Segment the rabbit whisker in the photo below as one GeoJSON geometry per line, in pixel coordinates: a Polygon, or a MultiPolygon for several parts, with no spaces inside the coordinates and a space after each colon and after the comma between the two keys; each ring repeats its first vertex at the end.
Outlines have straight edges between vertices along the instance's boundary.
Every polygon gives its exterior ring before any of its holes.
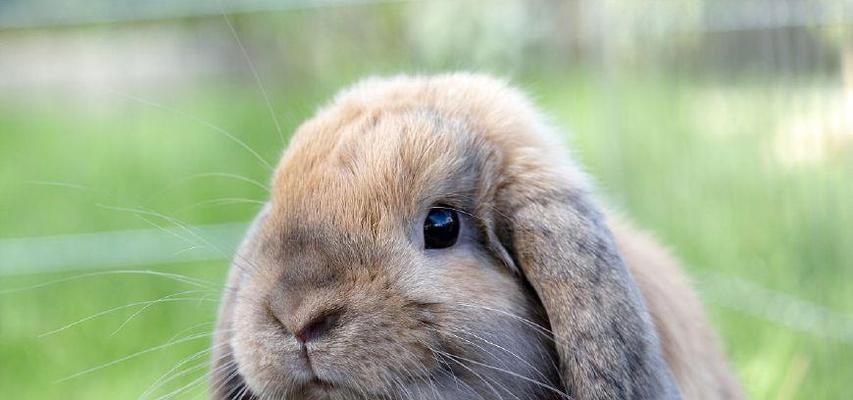
{"type": "Polygon", "coordinates": [[[83,370],[55,381],[55,383],[59,383],[71,380],[123,362],[145,354],[164,349],[175,345],[212,336],[214,334],[212,333],[199,334],[186,337],[159,345],[142,350],[117,359],[106,363],[83,370]]]}

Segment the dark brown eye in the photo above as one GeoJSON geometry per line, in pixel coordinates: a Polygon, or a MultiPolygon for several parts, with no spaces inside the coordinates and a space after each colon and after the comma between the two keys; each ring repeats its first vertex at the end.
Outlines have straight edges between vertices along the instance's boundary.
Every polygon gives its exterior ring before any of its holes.
{"type": "Polygon", "coordinates": [[[458,214],[453,209],[439,207],[435,207],[430,209],[424,222],[424,240],[426,249],[438,249],[447,248],[453,246],[457,241],[460,229],[458,214]]]}

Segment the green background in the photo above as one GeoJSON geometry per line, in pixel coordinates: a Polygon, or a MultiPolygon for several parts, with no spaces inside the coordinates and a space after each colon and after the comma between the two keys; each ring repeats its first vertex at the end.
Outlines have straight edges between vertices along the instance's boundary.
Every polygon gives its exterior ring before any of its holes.
{"type": "MultiPolygon", "coordinates": [[[[510,77],[565,131],[574,153],[598,183],[602,199],[656,236],[680,258],[701,294],[745,389],[752,399],[847,398],[853,369],[853,137],[844,107],[852,95],[845,77],[846,24],[717,32],[697,21],[692,31],[676,35],[628,34],[644,25],[635,7],[614,15],[636,23],[607,33],[598,41],[560,42],[561,16],[550,22],[556,31],[535,34],[524,26],[514,29],[531,34],[516,50],[488,46],[513,36],[512,21],[547,18],[547,7],[528,9],[516,2],[504,2],[489,13],[466,1],[457,11],[446,2],[324,7],[231,15],[230,20],[249,55],[270,101],[268,106],[247,61],[222,15],[0,30],[0,57],[16,60],[8,50],[32,37],[55,41],[81,34],[83,43],[177,29],[202,43],[211,30],[229,65],[212,73],[187,71],[179,84],[112,84],[69,89],[57,84],[10,83],[0,96],[0,244],[3,239],[136,229],[166,229],[187,238],[176,222],[197,225],[249,221],[267,195],[264,189],[237,176],[266,184],[271,171],[253,155],[221,132],[227,131],[273,164],[284,147],[270,112],[271,106],[285,138],[339,89],[365,76],[472,69],[510,77]],[[448,27],[445,16],[457,12],[473,19],[467,26],[429,31],[429,26],[448,27]],[[431,18],[439,22],[414,29],[411,23],[431,18]]],[[[206,262],[123,266],[95,270],[71,264],[62,272],[0,274],[0,392],[5,399],[203,397],[206,348],[227,263],[225,259],[206,262]],[[203,280],[194,285],[156,274],[94,273],[128,269],[166,272],[203,280]],[[94,315],[92,319],[46,336],[39,335],[94,315]],[[174,378],[147,394],[160,376],[174,378]],[[64,380],[98,365],[104,368],[64,380]],[[142,301],[165,300],[146,308],[142,301]]],[[[28,259],[0,259],[6,269],[28,259]]],[[[167,33],[152,40],[154,44],[171,41],[167,33]]]]}

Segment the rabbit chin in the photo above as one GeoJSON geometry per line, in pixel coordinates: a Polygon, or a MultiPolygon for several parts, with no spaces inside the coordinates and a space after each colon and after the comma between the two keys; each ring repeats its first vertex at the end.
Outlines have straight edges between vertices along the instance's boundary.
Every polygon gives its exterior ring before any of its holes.
{"type": "MultiPolygon", "coordinates": [[[[423,381],[399,382],[398,387],[403,389],[396,389],[392,387],[372,387],[364,382],[357,382],[345,376],[344,372],[336,372],[330,369],[319,366],[315,367],[309,359],[300,356],[297,360],[284,361],[281,365],[282,369],[273,371],[268,368],[261,374],[254,373],[255,367],[248,367],[246,372],[240,372],[244,395],[240,399],[301,399],[353,399],[394,398],[402,395],[394,390],[406,390],[406,398],[434,398],[435,394],[427,397],[426,393],[431,390],[434,394],[438,388],[433,382],[431,387],[425,383],[433,378],[427,378],[423,381]],[[416,393],[421,394],[412,397],[416,393]]],[[[441,398],[445,398],[448,394],[446,390],[442,389],[441,398]]],[[[389,382],[394,381],[393,377],[387,377],[389,382]]],[[[451,396],[451,398],[466,398],[461,396],[451,396]]],[[[399,377],[400,381],[405,377],[399,377]]]]}
{"type": "MultiPolygon", "coordinates": [[[[358,400],[389,399],[421,399],[425,400],[440,399],[469,400],[482,399],[494,394],[495,387],[482,386],[456,378],[451,370],[406,382],[401,382],[377,388],[370,388],[358,383],[334,383],[315,377],[308,370],[303,373],[272,381],[266,381],[273,383],[261,384],[261,388],[253,387],[243,381],[234,392],[239,394],[234,399],[244,400],[265,399],[314,400],[358,400]]],[[[545,400],[554,400],[564,398],[535,386],[528,387],[524,384],[515,387],[502,385],[495,381],[500,394],[505,394],[511,398],[523,397],[533,394],[533,398],[545,400]]],[[[411,379],[400,375],[399,379],[411,379]]],[[[487,377],[486,381],[493,381],[487,377]]]]}
{"type": "Polygon", "coordinates": [[[329,377],[323,373],[318,374],[308,359],[299,356],[294,360],[282,360],[281,364],[276,368],[269,365],[252,365],[252,363],[240,364],[239,370],[245,395],[238,398],[277,398],[300,399],[351,398],[345,395],[354,390],[342,381],[331,381],[329,377]]]}
{"type": "MultiPolygon", "coordinates": [[[[256,334],[249,337],[243,337],[239,334],[233,338],[230,345],[236,362],[239,382],[234,386],[240,386],[234,393],[246,393],[240,399],[264,398],[279,399],[368,399],[400,396],[399,390],[407,392],[405,398],[434,398],[435,394],[411,397],[408,393],[423,393],[438,390],[436,386],[437,375],[442,372],[442,365],[428,362],[434,359],[419,359],[415,365],[386,365],[388,360],[364,358],[356,359],[347,354],[336,353],[329,348],[339,344],[329,343],[315,345],[309,342],[306,347],[289,346],[286,335],[268,331],[258,335],[259,329],[255,327],[256,334]],[[408,369],[408,373],[393,372],[408,369]]],[[[442,390],[442,399],[446,390],[442,390]]]]}

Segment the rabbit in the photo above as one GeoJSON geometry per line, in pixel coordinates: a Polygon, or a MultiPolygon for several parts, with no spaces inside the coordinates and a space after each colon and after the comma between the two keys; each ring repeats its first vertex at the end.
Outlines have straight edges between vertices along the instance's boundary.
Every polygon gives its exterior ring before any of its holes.
{"type": "Polygon", "coordinates": [[[597,203],[590,180],[569,157],[559,135],[523,94],[503,80],[470,72],[439,75],[368,78],[346,89],[296,130],[274,173],[270,198],[254,221],[233,261],[215,329],[209,393],[215,399],[736,399],[743,396],[699,301],[673,258],[652,239],[597,203]]]}

